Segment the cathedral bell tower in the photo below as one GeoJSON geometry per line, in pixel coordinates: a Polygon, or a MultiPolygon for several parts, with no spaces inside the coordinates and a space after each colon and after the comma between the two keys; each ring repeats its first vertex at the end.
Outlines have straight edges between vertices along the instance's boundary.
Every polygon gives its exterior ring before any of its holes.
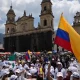
{"type": "Polygon", "coordinates": [[[40,24],[41,28],[52,28],[53,30],[53,19],[54,17],[52,11],[52,5],[51,0],[42,0],[41,5],[41,11],[40,20],[40,24]]]}
{"type": "Polygon", "coordinates": [[[9,10],[6,16],[7,16],[7,20],[5,26],[5,34],[8,34],[16,32],[15,31],[15,16],[16,16],[13,9],[12,10],[12,5],[11,5],[9,10]]]}
{"type": "Polygon", "coordinates": [[[10,8],[6,16],[7,16],[7,18],[5,26],[5,34],[4,43],[5,51],[14,51],[16,47],[15,48],[16,42],[15,40],[17,39],[11,35],[16,33],[16,29],[15,18],[15,14],[13,8],[12,10],[12,6],[10,6],[10,8]]]}

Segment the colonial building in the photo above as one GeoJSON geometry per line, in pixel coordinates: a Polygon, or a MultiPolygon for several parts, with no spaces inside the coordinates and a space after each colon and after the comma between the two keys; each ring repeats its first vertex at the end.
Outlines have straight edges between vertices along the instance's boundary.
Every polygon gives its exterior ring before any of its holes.
{"type": "Polygon", "coordinates": [[[4,43],[4,47],[6,51],[14,51],[23,52],[28,50],[35,51],[48,50],[46,51],[52,50],[52,36],[54,32],[53,29],[54,26],[53,25],[54,17],[52,11],[52,4],[51,0],[42,0],[41,5],[41,12],[39,16],[40,18],[40,23],[38,23],[38,27],[36,29],[34,26],[34,16],[33,18],[32,14],[27,16],[26,13],[26,11],[24,11],[23,16],[18,18],[18,19],[16,22],[15,19],[16,15],[12,7],[11,5],[10,8],[10,9],[7,14],[7,20],[5,26],[5,34],[4,43]]]}
{"type": "Polygon", "coordinates": [[[73,27],[80,35],[80,12],[77,12],[75,16],[74,17],[73,27]]]}

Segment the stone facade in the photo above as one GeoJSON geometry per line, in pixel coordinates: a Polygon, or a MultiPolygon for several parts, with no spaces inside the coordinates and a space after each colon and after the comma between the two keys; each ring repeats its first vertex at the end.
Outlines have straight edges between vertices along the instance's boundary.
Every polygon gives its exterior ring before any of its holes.
{"type": "Polygon", "coordinates": [[[75,16],[74,17],[73,27],[78,33],[79,35],[80,33],[80,12],[77,12],[75,16]]]}
{"type": "Polygon", "coordinates": [[[22,17],[19,17],[17,21],[15,21],[15,17],[16,17],[15,13],[12,7],[11,5],[10,9],[7,14],[7,20],[5,26],[5,34],[4,43],[4,47],[6,51],[16,51],[21,52],[29,50],[35,51],[48,50],[52,50],[52,36],[54,32],[53,27],[53,20],[54,22],[53,18],[54,18],[52,11],[52,4],[50,0],[42,0],[41,5],[41,14],[39,15],[40,19],[40,23],[39,23],[37,28],[34,27],[34,16],[33,18],[32,14],[28,15],[27,17],[26,12],[25,10],[24,13],[22,17]]]}

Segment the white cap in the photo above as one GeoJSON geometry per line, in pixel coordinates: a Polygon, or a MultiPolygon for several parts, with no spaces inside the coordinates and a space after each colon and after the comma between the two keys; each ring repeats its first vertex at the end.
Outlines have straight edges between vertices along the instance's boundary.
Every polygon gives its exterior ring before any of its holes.
{"type": "Polygon", "coordinates": [[[37,61],[39,61],[38,58],[37,61]]]}
{"type": "Polygon", "coordinates": [[[59,57],[58,60],[59,61],[60,61],[59,57]]]}
{"type": "Polygon", "coordinates": [[[72,57],[71,60],[74,60],[72,57]]]}
{"type": "Polygon", "coordinates": [[[51,59],[54,60],[54,58],[51,59]]]}
{"type": "Polygon", "coordinates": [[[80,76],[78,72],[74,72],[72,75],[72,77],[79,78],[80,78],[80,76]]]}
{"type": "Polygon", "coordinates": [[[34,64],[31,64],[31,66],[34,66],[34,64]]]}
{"type": "Polygon", "coordinates": [[[30,76],[31,76],[31,73],[27,72],[27,75],[30,76]]]}
{"type": "Polygon", "coordinates": [[[77,72],[78,72],[78,69],[76,67],[72,66],[67,69],[70,70],[72,73],[77,72]]]}
{"type": "Polygon", "coordinates": [[[48,65],[50,62],[51,61],[48,61],[48,65]]]}
{"type": "Polygon", "coordinates": [[[14,72],[19,73],[21,72],[20,69],[18,69],[14,72]]]}
{"type": "Polygon", "coordinates": [[[11,75],[10,79],[16,80],[15,79],[18,77],[15,75],[11,75]]]}
{"type": "Polygon", "coordinates": [[[46,61],[47,64],[51,63],[49,62],[51,61],[46,61]]]}
{"type": "Polygon", "coordinates": [[[62,66],[62,63],[61,62],[57,62],[57,64],[61,64],[62,66]]]}
{"type": "Polygon", "coordinates": [[[27,61],[30,62],[30,60],[27,61]]]}
{"type": "Polygon", "coordinates": [[[63,77],[63,73],[62,72],[58,72],[57,75],[57,77],[63,77]]]}

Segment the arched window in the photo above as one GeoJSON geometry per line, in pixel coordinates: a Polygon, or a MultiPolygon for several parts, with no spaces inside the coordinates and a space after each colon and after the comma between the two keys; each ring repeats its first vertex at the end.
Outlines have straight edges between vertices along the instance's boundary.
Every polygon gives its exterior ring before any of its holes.
{"type": "Polygon", "coordinates": [[[7,33],[9,33],[9,28],[7,28],[7,33]]]}
{"type": "Polygon", "coordinates": [[[44,10],[45,12],[47,9],[45,5],[44,10]]]}
{"type": "Polygon", "coordinates": [[[44,20],[44,26],[47,26],[47,20],[44,20]]]}

